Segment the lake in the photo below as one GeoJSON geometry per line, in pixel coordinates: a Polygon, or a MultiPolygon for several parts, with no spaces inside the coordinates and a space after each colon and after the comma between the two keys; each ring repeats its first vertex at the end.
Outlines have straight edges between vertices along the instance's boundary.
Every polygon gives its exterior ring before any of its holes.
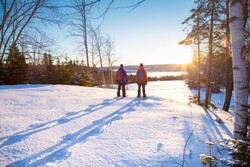
{"type": "MultiPolygon", "coordinates": [[[[159,78],[165,76],[179,76],[185,74],[187,74],[187,72],[175,72],[159,71],[147,71],[148,78],[149,77],[155,77],[159,78]]],[[[134,75],[136,74],[136,70],[126,70],[127,74],[130,75],[134,75]]]]}

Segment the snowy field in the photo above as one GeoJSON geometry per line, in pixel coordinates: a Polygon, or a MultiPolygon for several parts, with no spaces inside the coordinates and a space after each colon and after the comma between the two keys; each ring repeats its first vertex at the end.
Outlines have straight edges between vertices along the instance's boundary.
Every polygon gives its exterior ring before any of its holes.
{"type": "MultiPolygon", "coordinates": [[[[60,85],[30,85],[0,86],[0,166],[51,166],[76,167],[80,166],[93,167],[162,167],[178,167],[184,162],[184,166],[203,166],[199,157],[202,154],[209,154],[209,149],[206,141],[214,141],[218,142],[224,139],[232,138],[233,124],[233,116],[220,110],[206,111],[199,106],[193,104],[189,104],[189,97],[192,93],[183,81],[164,81],[160,82],[149,82],[146,88],[148,99],[140,99],[136,98],[136,84],[128,85],[127,98],[115,98],[117,90],[107,89],[60,85]],[[219,117],[225,123],[221,124],[215,121],[219,117]]],[[[212,150],[212,154],[219,158],[227,156],[226,151],[218,150],[216,145],[212,150]]]]}

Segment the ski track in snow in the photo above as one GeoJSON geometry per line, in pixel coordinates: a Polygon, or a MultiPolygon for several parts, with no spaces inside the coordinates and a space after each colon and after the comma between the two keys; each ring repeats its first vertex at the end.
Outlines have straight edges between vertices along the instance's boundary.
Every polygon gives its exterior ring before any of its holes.
{"type": "MultiPolygon", "coordinates": [[[[148,97],[146,99],[140,98],[135,98],[137,85],[133,84],[128,86],[127,94],[130,96],[123,98],[113,98],[116,94],[116,90],[62,85],[30,85],[0,86],[0,103],[1,107],[0,112],[0,166],[120,166],[180,166],[183,161],[183,150],[186,142],[193,130],[194,132],[187,144],[184,156],[186,164],[190,166],[203,166],[198,155],[209,152],[205,141],[219,141],[223,139],[232,137],[232,114],[219,111],[205,111],[200,107],[189,103],[188,98],[192,94],[183,81],[168,81],[166,82],[150,82],[146,87],[148,97]],[[224,124],[219,124],[214,120],[219,119],[223,119],[224,124]]],[[[217,156],[223,156],[223,151],[219,153],[214,148],[213,153],[217,156]]]]}

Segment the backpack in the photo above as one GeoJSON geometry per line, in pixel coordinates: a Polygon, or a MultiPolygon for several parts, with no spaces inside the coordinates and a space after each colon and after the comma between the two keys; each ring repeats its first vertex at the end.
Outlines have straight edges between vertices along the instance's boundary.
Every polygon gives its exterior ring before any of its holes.
{"type": "Polygon", "coordinates": [[[144,78],[143,70],[138,70],[138,80],[143,80],[144,78]]]}
{"type": "Polygon", "coordinates": [[[118,70],[117,73],[117,80],[123,80],[123,74],[122,70],[118,70]]]}

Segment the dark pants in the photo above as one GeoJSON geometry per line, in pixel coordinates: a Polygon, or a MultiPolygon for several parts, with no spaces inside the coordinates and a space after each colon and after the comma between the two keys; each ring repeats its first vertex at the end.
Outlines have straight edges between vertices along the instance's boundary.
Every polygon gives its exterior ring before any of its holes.
{"type": "Polygon", "coordinates": [[[118,83],[118,87],[117,96],[120,97],[120,91],[122,87],[122,94],[124,98],[126,95],[125,87],[125,83],[118,83]]]}
{"type": "Polygon", "coordinates": [[[141,97],[141,86],[142,88],[143,97],[146,97],[145,88],[145,83],[137,83],[138,87],[138,95],[136,96],[141,97]]]}

